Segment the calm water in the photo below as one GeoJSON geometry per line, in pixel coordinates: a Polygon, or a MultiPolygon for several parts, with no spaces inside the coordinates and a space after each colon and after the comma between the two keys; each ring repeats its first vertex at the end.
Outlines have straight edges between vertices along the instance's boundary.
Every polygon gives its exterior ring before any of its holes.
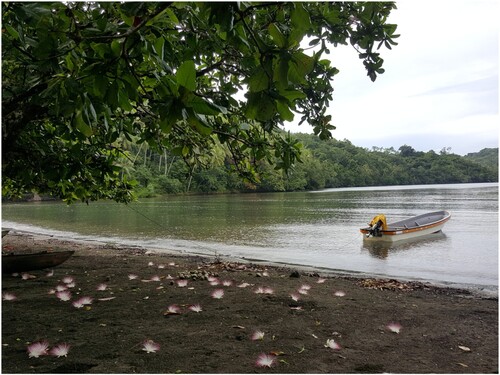
{"type": "Polygon", "coordinates": [[[313,192],[178,197],[145,200],[127,206],[109,202],[68,205],[61,203],[4,204],[2,208],[2,226],[22,230],[80,239],[95,239],[109,242],[194,253],[238,257],[313,266],[344,272],[387,276],[454,284],[476,284],[495,290],[498,285],[498,184],[460,184],[393,187],[335,189],[313,192]],[[431,211],[444,209],[451,212],[452,218],[445,226],[442,234],[434,235],[427,239],[388,246],[370,245],[364,242],[359,231],[375,214],[384,213],[389,222],[431,211]]]}

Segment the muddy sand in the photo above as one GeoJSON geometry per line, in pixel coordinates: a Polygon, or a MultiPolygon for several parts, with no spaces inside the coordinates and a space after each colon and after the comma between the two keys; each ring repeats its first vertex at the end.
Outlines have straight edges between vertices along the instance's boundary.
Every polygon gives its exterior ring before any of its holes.
{"type": "Polygon", "coordinates": [[[118,248],[110,245],[69,242],[52,238],[13,233],[2,239],[3,252],[27,252],[75,249],[75,253],[69,260],[50,271],[31,271],[20,275],[2,274],[2,373],[383,373],[498,373],[498,299],[479,295],[469,290],[443,288],[421,283],[356,278],[343,276],[327,277],[315,272],[191,256],[152,253],[143,249],[118,248]],[[30,345],[46,341],[48,356],[43,350],[27,352],[30,345]],[[69,344],[67,354],[61,344],[69,344]],[[57,288],[71,292],[58,293],[57,288]]]}

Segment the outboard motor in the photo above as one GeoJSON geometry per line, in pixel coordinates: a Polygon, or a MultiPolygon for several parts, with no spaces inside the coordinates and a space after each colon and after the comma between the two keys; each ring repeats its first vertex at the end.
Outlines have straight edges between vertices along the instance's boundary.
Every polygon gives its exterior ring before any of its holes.
{"type": "Polygon", "coordinates": [[[370,236],[375,237],[381,237],[382,235],[382,231],[387,229],[387,224],[385,215],[381,214],[376,216],[375,216],[369,224],[370,227],[368,237],[370,236]]]}
{"type": "Polygon", "coordinates": [[[368,237],[369,236],[376,237],[380,237],[382,236],[382,232],[381,232],[383,224],[382,220],[380,220],[372,226],[370,228],[368,237]]]}

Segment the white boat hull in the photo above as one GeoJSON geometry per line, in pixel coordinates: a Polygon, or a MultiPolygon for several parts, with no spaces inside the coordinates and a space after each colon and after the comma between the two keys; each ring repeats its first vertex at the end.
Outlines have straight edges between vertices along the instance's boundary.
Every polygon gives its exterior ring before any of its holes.
{"type": "Polygon", "coordinates": [[[431,234],[440,232],[451,216],[447,211],[437,211],[402,220],[391,224],[387,224],[387,228],[374,233],[370,227],[360,229],[361,233],[363,233],[365,241],[388,242],[395,242],[401,240],[413,239],[431,234]]]}
{"type": "Polygon", "coordinates": [[[444,226],[444,222],[443,224],[432,228],[423,229],[416,231],[405,233],[402,231],[396,231],[395,234],[388,235],[383,233],[381,237],[364,236],[365,241],[376,241],[391,242],[395,242],[400,240],[404,240],[411,239],[435,233],[440,232],[444,226]]]}

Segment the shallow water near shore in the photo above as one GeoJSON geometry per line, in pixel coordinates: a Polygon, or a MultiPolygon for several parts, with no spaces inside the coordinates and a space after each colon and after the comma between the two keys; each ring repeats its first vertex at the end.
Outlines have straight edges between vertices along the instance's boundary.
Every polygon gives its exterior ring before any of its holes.
{"type": "Polygon", "coordinates": [[[51,202],[7,204],[2,205],[2,226],[24,231],[80,240],[92,240],[161,250],[166,249],[182,252],[250,259],[308,266],[341,272],[426,281],[450,285],[472,285],[491,290],[498,290],[498,184],[481,184],[431,185],[335,189],[311,192],[168,197],[157,199],[147,199],[128,205],[106,202],[68,205],[51,202]],[[453,215],[441,233],[415,241],[384,245],[366,243],[358,231],[374,216],[383,212],[390,222],[436,210],[447,210],[453,215]]]}

